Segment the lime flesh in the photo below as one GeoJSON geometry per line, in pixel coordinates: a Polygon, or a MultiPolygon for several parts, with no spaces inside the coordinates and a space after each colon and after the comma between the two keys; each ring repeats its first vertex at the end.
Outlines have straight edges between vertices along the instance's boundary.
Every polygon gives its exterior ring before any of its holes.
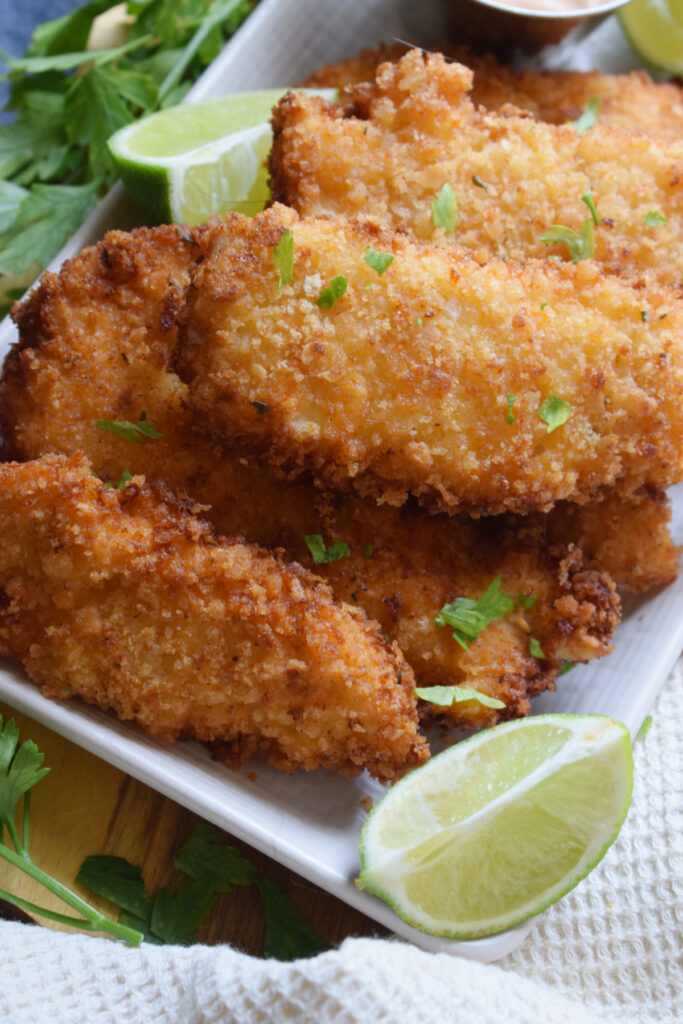
{"type": "MultiPolygon", "coordinates": [[[[193,225],[205,222],[211,213],[222,214],[231,210],[255,215],[270,199],[265,164],[272,140],[269,121],[272,108],[287,91],[280,88],[235,94],[166,109],[125,127],[111,137],[109,147],[126,190],[156,221],[175,221],[193,225]]],[[[332,100],[337,97],[337,90],[305,90],[332,100]]]]}
{"type": "Polygon", "coordinates": [[[501,725],[454,746],[396,784],[368,817],[360,836],[361,872],[357,884],[388,902],[403,920],[424,932],[451,938],[474,938],[502,931],[542,911],[576,885],[601,859],[618,834],[629,807],[632,787],[631,741],[626,727],[604,716],[545,715],[501,725]]]}
{"type": "Polygon", "coordinates": [[[621,24],[631,44],[641,57],[655,67],[677,74],[683,73],[683,0],[632,0],[618,12],[621,24]]]}

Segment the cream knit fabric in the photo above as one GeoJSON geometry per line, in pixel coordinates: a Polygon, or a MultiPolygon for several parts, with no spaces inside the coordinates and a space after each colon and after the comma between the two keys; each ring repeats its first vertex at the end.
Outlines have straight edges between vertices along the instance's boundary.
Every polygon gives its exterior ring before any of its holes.
{"type": "Polygon", "coordinates": [[[522,946],[495,965],[484,965],[444,955],[427,954],[399,941],[350,939],[338,950],[292,964],[255,960],[226,947],[151,947],[132,950],[103,939],[58,935],[47,929],[0,923],[0,1020],[13,1024],[328,1024],[449,1024],[672,1024],[683,1019],[683,952],[683,665],[681,661],[655,706],[652,731],[636,744],[636,777],[633,805],[619,839],[598,868],[575,891],[539,918],[522,946]]]}

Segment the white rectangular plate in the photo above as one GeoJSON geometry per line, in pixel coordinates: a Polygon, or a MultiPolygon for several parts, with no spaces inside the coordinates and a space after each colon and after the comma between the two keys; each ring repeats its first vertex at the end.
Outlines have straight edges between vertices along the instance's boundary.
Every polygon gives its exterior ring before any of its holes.
{"type": "MultiPolygon", "coordinates": [[[[64,704],[45,700],[20,670],[0,663],[0,698],[264,852],[424,949],[458,954],[489,963],[515,948],[530,928],[530,923],[501,935],[471,942],[454,942],[424,935],[402,923],[384,903],[356,889],[352,880],[359,871],[357,837],[365,817],[361,799],[381,797],[381,786],[365,776],[352,781],[320,772],[292,777],[281,775],[260,762],[250,763],[249,771],[235,772],[211,761],[203,747],[188,743],[165,744],[154,740],[137,727],[75,701],[64,704]]],[[[294,83],[319,65],[359,52],[360,48],[397,37],[429,45],[443,37],[439,5],[403,0],[264,0],[191,92],[189,99],[198,99],[222,93],[294,83]]],[[[595,666],[577,668],[560,680],[558,691],[537,698],[534,710],[609,714],[637,730],[683,646],[683,578],[665,590],[644,600],[629,600],[615,642],[616,652],[595,666]]],[[[108,228],[133,226],[133,215],[120,187],[116,186],[58,256],[51,269],[101,237],[108,228]]],[[[16,329],[7,318],[0,326],[0,362],[17,336],[16,329]]],[[[683,490],[675,499],[674,537],[683,542],[683,490]]],[[[568,59],[580,65],[582,55],[574,53],[568,59]]]]}

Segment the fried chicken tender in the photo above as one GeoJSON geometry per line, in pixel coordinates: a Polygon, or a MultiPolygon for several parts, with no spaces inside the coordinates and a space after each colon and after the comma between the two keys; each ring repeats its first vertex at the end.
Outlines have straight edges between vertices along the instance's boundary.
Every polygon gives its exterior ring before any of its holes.
{"type": "Polygon", "coordinates": [[[215,537],[210,527],[159,485],[148,487],[137,477],[120,491],[95,479],[86,458],[49,456],[40,461],[0,466],[0,652],[20,660],[47,697],[79,696],[168,740],[190,737],[202,741],[218,740],[242,759],[261,749],[275,767],[287,772],[325,767],[351,776],[367,768],[377,779],[390,780],[428,758],[428,746],[418,731],[413,674],[396,645],[390,645],[361,611],[335,602],[328,587],[317,577],[254,546],[215,537]]]}
{"type": "Polygon", "coordinates": [[[543,541],[546,522],[435,516],[411,506],[399,510],[351,495],[326,496],[305,477],[287,481],[215,444],[194,419],[185,387],[168,364],[176,339],[182,291],[201,252],[196,232],[188,240],[174,228],[109,233],[103,242],[65,264],[58,275],[45,274],[37,288],[13,313],[20,327],[20,341],[7,359],[0,385],[0,409],[4,409],[6,448],[14,459],[31,459],[50,452],[84,450],[100,476],[116,483],[123,468],[166,483],[204,505],[203,513],[219,531],[267,546],[286,548],[286,554],[324,576],[338,598],[365,609],[402,648],[422,685],[461,683],[505,701],[502,713],[462,702],[447,710],[452,721],[471,726],[490,724],[497,718],[527,713],[530,695],[552,685],[562,661],[586,661],[607,653],[618,615],[618,602],[605,572],[587,572],[571,539],[550,549],[543,541]],[[514,596],[532,587],[539,600],[533,609],[495,622],[464,652],[447,629],[436,629],[433,619],[443,604],[462,596],[478,598],[498,575],[504,592],[514,596]],[[96,427],[96,420],[138,420],[143,410],[162,437],[132,443],[96,427]],[[321,533],[326,546],[341,539],[350,547],[350,557],[315,567],[304,537],[321,533]],[[530,657],[528,635],[538,638],[547,659],[530,657]]]}
{"type": "MultiPolygon", "coordinates": [[[[528,116],[477,110],[468,96],[473,73],[461,65],[413,50],[396,63],[381,65],[376,82],[355,86],[347,103],[337,105],[300,93],[288,93],[273,112],[274,144],[269,157],[273,198],[293,207],[303,216],[370,216],[426,239],[470,249],[478,260],[568,257],[565,244],[545,245],[540,239],[554,224],[579,232],[590,215],[581,197],[592,194],[601,221],[595,229],[594,257],[606,271],[638,284],[683,288],[683,142],[597,126],[579,135],[573,127],[541,123],[528,116]],[[433,223],[432,202],[447,183],[457,198],[457,224],[451,234],[433,223]],[[655,211],[666,221],[649,227],[645,219],[655,211]]],[[[656,308],[649,311],[652,320],[668,310],[656,308]]]]}
{"type": "MultiPolygon", "coordinates": [[[[491,55],[478,56],[465,48],[445,45],[443,55],[469,68],[475,74],[470,96],[474,105],[494,111],[515,107],[530,114],[538,120],[560,125],[578,119],[587,103],[595,98],[599,101],[598,116],[600,125],[630,132],[635,130],[672,139],[680,139],[683,134],[683,95],[680,85],[674,82],[654,82],[647,72],[640,70],[625,74],[607,74],[597,71],[516,71],[502,65],[491,55]]],[[[365,50],[356,57],[320,68],[301,83],[302,87],[330,87],[342,89],[374,80],[379,66],[386,62],[396,63],[411,48],[406,44],[396,43],[365,50]]]]}
{"type": "Polygon", "coordinates": [[[560,499],[582,502],[599,497],[608,486],[625,495],[646,485],[662,488],[680,479],[683,466],[683,361],[679,341],[683,327],[683,308],[672,302],[668,317],[644,323],[639,312],[648,297],[601,273],[597,263],[515,265],[494,260],[482,267],[464,251],[425,246],[366,221],[303,220],[279,205],[253,220],[235,215],[205,236],[206,256],[189,295],[188,325],[177,363],[189,386],[191,400],[218,437],[233,440],[293,474],[308,469],[332,489],[350,488],[399,506],[411,494],[436,509],[482,514],[547,510],[560,499]],[[279,291],[272,250],[286,229],[293,231],[296,248],[292,283],[279,291]],[[330,308],[320,307],[325,286],[339,274],[349,286],[330,308]],[[363,259],[368,247],[395,257],[380,276],[363,259]]]}

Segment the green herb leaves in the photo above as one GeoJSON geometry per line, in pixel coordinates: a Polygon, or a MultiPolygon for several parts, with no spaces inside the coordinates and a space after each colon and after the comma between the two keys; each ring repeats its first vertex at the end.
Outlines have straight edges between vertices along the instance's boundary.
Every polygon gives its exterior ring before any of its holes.
{"type": "Polygon", "coordinates": [[[393,254],[391,254],[375,250],[368,246],[363,259],[365,263],[377,272],[380,277],[388,268],[394,260],[393,254]]]}
{"type": "Polygon", "coordinates": [[[506,421],[509,425],[513,425],[515,421],[515,417],[513,413],[513,406],[516,400],[516,396],[512,393],[508,393],[506,397],[507,403],[507,408],[506,421]]]}
{"type": "Polygon", "coordinates": [[[10,720],[4,725],[0,715],[0,821],[12,835],[14,828],[14,819],[16,807],[20,799],[50,771],[42,766],[44,756],[33,741],[26,741],[19,746],[19,731],[14,721],[10,720]]]}
{"type": "Polygon", "coordinates": [[[315,535],[306,535],[304,539],[313,559],[314,564],[323,564],[330,563],[349,556],[350,552],[349,546],[342,540],[338,540],[326,548],[321,534],[315,535]]]}
{"type": "Polygon", "coordinates": [[[122,910],[119,922],[142,932],[146,941],[156,944],[191,944],[196,941],[196,933],[212,906],[216,895],[229,893],[236,887],[256,884],[263,901],[266,925],[264,956],[285,960],[311,956],[329,947],[287,901],[280,884],[261,877],[256,867],[235,848],[219,842],[217,829],[201,821],[177,855],[174,865],[188,877],[174,889],[166,887],[151,896],[147,891],[139,869],[120,857],[99,855],[86,858],[76,880],[92,891],[118,905],[122,910]]]}
{"type": "Polygon", "coordinates": [[[327,287],[322,290],[316,301],[317,306],[324,309],[329,309],[346,293],[348,281],[345,276],[340,274],[335,276],[330,282],[327,287]]]}
{"type": "Polygon", "coordinates": [[[452,626],[454,630],[453,636],[460,646],[466,650],[469,642],[477,638],[480,632],[488,626],[490,622],[512,612],[515,607],[515,602],[500,591],[501,578],[496,577],[479,600],[468,598],[457,598],[454,602],[444,605],[434,620],[437,626],[452,626]]]}
{"type": "Polygon", "coordinates": [[[540,237],[540,241],[545,245],[558,244],[567,245],[572,262],[576,263],[581,260],[592,258],[594,254],[594,232],[592,219],[587,218],[583,223],[580,233],[570,228],[560,225],[553,225],[540,237]]]}
{"type": "Polygon", "coordinates": [[[564,424],[568,419],[571,411],[571,407],[570,403],[554,394],[550,394],[542,403],[538,410],[538,415],[541,420],[547,424],[547,434],[551,433],[556,429],[564,424]]]}
{"type": "Polygon", "coordinates": [[[532,657],[539,659],[545,659],[545,655],[538,640],[532,637],[529,641],[529,652],[532,657]]]}
{"type": "Polygon", "coordinates": [[[454,234],[458,213],[457,203],[454,191],[452,187],[449,183],[445,183],[439,192],[437,197],[431,200],[432,224],[437,228],[441,227],[445,229],[446,234],[454,234]]]}
{"type": "Polygon", "coordinates": [[[16,217],[0,238],[0,274],[21,274],[34,264],[46,265],[96,205],[98,182],[84,185],[58,185],[36,184],[26,193],[16,209],[16,217]]]}
{"type": "Polygon", "coordinates": [[[138,422],[108,420],[100,419],[95,424],[97,428],[111,433],[123,440],[135,443],[141,442],[143,438],[159,439],[163,436],[146,419],[146,413],[142,412],[138,422]]]}
{"type": "Polygon", "coordinates": [[[593,128],[597,122],[599,113],[600,101],[599,97],[594,97],[587,101],[579,118],[571,123],[578,135],[593,128]]]}
{"type": "Polygon", "coordinates": [[[600,222],[595,203],[595,199],[592,193],[587,193],[581,196],[581,201],[587,206],[591,214],[592,219],[595,226],[598,226],[600,222]]]}
{"type": "Polygon", "coordinates": [[[645,217],[644,222],[647,227],[657,227],[662,226],[667,223],[667,217],[658,211],[653,210],[648,212],[645,217]]]}
{"type": "Polygon", "coordinates": [[[273,259],[276,271],[278,272],[278,292],[281,291],[282,287],[290,283],[293,275],[295,243],[294,238],[290,229],[286,229],[273,249],[273,259]]]}
{"type": "Polygon", "coordinates": [[[484,706],[494,709],[501,709],[506,707],[504,702],[490,696],[472,688],[456,685],[450,686],[434,686],[423,688],[415,688],[414,692],[417,697],[423,700],[439,706],[446,707],[463,702],[476,702],[484,706]]]}

